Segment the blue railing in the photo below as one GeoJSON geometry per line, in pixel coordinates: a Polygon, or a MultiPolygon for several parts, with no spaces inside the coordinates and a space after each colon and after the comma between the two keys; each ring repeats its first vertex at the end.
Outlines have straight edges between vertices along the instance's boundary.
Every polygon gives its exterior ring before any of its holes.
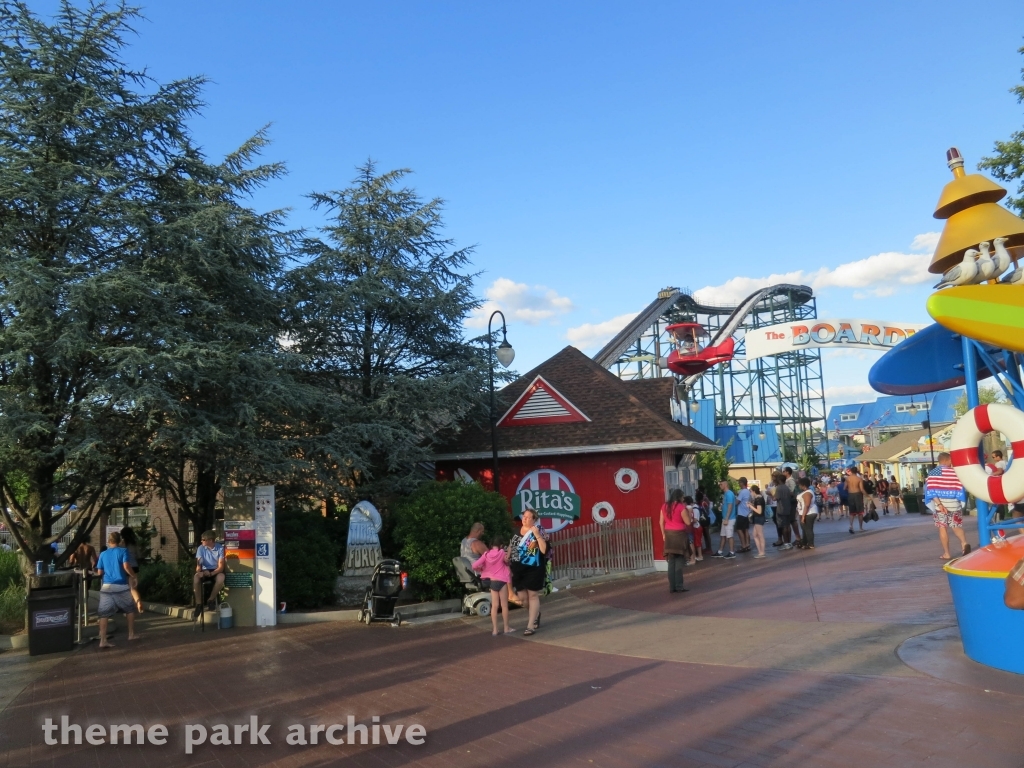
{"type": "MultiPolygon", "coordinates": [[[[968,409],[979,406],[978,377],[979,359],[983,366],[993,373],[993,377],[1007,399],[1018,408],[1024,410],[1024,387],[1021,380],[1020,357],[1015,353],[1007,351],[992,352],[976,341],[962,336],[962,344],[968,409]]],[[[979,536],[980,546],[990,544],[992,531],[996,529],[1010,530],[1024,528],[1024,519],[999,521],[995,519],[998,507],[977,498],[979,536]]],[[[984,459],[979,445],[979,457],[984,459]]]]}

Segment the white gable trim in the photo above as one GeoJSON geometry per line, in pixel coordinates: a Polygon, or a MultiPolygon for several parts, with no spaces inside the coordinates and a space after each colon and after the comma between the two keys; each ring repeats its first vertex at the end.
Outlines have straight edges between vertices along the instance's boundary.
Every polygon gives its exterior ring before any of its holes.
{"type": "MultiPolygon", "coordinates": [[[[531,391],[538,382],[551,393],[555,394],[558,399],[548,396],[550,403],[542,405],[550,410],[553,405],[559,407],[562,412],[536,413],[523,418],[535,418],[577,416],[588,422],[592,420],[544,378],[538,375],[524,390],[523,392],[504,414],[495,422],[500,425],[509,415],[517,410],[525,399],[531,399],[541,390],[531,391]],[[563,406],[563,402],[568,407],[563,406]]],[[[517,417],[513,417],[509,422],[514,422],[517,417]]]]}

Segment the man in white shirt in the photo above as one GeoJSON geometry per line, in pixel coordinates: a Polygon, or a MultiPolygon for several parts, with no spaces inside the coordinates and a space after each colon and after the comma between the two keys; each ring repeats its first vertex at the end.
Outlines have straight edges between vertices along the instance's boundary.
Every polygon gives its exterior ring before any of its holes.
{"type": "Polygon", "coordinates": [[[204,533],[201,538],[202,544],[197,550],[196,559],[197,566],[193,581],[195,604],[199,605],[202,601],[203,589],[201,584],[205,581],[213,580],[214,584],[209,602],[211,608],[215,607],[218,596],[223,588],[225,578],[226,564],[223,546],[215,543],[215,532],[211,530],[204,533]]]}
{"type": "Polygon", "coordinates": [[[993,450],[989,456],[985,468],[987,473],[991,476],[998,477],[1005,474],[1006,464],[1001,450],[993,450]]]}

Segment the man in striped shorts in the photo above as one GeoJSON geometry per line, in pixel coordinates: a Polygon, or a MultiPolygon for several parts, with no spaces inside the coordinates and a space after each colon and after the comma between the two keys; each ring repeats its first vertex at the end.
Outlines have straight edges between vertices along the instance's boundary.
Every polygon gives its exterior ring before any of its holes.
{"type": "Polygon", "coordinates": [[[951,459],[948,451],[938,454],[939,466],[930,471],[925,483],[924,502],[933,513],[933,521],[939,532],[939,536],[943,551],[941,558],[947,560],[951,559],[947,530],[951,529],[962,545],[962,552],[965,556],[972,550],[966,540],[962,525],[962,511],[966,501],[966,492],[951,465],[951,459]]]}

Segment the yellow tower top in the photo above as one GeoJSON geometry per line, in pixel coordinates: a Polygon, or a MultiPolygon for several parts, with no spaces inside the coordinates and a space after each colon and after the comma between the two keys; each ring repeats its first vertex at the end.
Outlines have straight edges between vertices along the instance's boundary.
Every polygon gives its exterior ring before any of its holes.
{"type": "Polygon", "coordinates": [[[932,273],[941,274],[961,261],[967,248],[976,248],[980,242],[992,240],[997,237],[1008,237],[1006,246],[1014,256],[1024,249],[1024,220],[996,203],[1006,195],[1006,190],[980,174],[965,174],[964,161],[958,149],[954,147],[947,151],[947,163],[955,178],[943,188],[934,214],[935,218],[947,220],[929,268],[932,273]]]}
{"type": "Polygon", "coordinates": [[[964,161],[958,149],[954,147],[947,151],[947,163],[955,178],[944,187],[933,215],[937,219],[946,219],[960,211],[980,203],[996,203],[1007,194],[1006,190],[980,174],[966,174],[964,170],[964,161]]]}

